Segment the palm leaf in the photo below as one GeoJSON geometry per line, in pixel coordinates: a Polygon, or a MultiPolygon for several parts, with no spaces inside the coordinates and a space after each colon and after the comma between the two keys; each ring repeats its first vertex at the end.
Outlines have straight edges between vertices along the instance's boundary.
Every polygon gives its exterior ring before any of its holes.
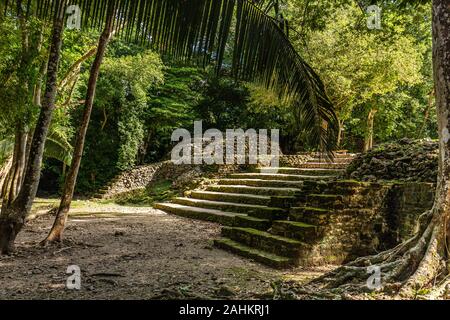
{"type": "Polygon", "coordinates": [[[4,140],[0,140],[0,168],[6,160],[10,158],[13,152],[14,146],[14,139],[12,138],[5,138],[4,140]]]}
{"type": "Polygon", "coordinates": [[[45,157],[52,158],[64,163],[69,166],[72,161],[73,147],[67,139],[64,134],[60,133],[56,130],[52,130],[47,139],[45,146],[45,151],[44,153],[45,157]]]}
{"type": "MultiPolygon", "coordinates": [[[[195,60],[204,66],[214,63],[218,73],[221,69],[231,34],[231,26],[234,17],[236,25],[232,46],[232,71],[236,78],[261,83],[267,87],[276,89],[281,97],[288,98],[292,101],[298,126],[304,131],[310,133],[314,143],[326,150],[334,150],[337,133],[337,122],[333,106],[327,96],[322,81],[307,63],[298,54],[287,37],[284,24],[268,15],[264,10],[274,9],[278,12],[277,1],[247,0],[71,0],[69,4],[77,4],[81,9],[82,28],[102,28],[108,10],[114,10],[115,14],[114,28],[117,36],[131,42],[136,42],[146,45],[175,60],[190,61],[195,60]]],[[[65,0],[26,0],[30,3],[27,14],[32,14],[42,19],[52,19],[58,7],[65,0]]],[[[15,10],[12,5],[8,10],[15,10]]]]}
{"type": "MultiPolygon", "coordinates": [[[[72,156],[73,148],[66,138],[62,135],[52,132],[49,136],[46,142],[44,156],[48,158],[52,158],[68,165],[72,162],[72,156]]],[[[14,137],[9,139],[5,139],[0,141],[0,169],[4,162],[8,159],[13,156],[14,144],[14,137]]]]}

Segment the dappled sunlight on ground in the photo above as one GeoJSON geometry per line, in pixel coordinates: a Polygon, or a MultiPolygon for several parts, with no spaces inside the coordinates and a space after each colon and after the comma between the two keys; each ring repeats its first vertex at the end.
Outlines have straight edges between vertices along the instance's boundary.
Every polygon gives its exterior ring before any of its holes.
{"type": "MultiPolygon", "coordinates": [[[[300,270],[278,271],[212,247],[212,240],[220,236],[220,225],[172,216],[149,207],[124,207],[109,203],[78,201],[71,212],[64,243],[44,248],[38,246],[39,241],[43,239],[51,226],[53,218],[51,215],[42,215],[30,222],[19,236],[17,253],[10,257],[0,257],[0,299],[44,298],[56,299],[193,299],[197,298],[212,299],[220,298],[241,299],[259,299],[272,297],[271,282],[281,278],[306,280],[321,274],[324,270],[300,270]],[[82,272],[82,287],[80,291],[71,291],[65,288],[67,276],[66,271],[69,265],[79,265],[82,272]]],[[[36,206],[49,206],[56,202],[39,199],[36,206]]]]}

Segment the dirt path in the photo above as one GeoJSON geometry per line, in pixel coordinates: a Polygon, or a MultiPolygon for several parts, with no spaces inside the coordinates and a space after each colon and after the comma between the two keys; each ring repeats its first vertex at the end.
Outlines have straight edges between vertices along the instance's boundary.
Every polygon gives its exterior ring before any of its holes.
{"type": "Polygon", "coordinates": [[[30,222],[17,240],[18,252],[12,257],[0,257],[0,299],[197,299],[215,299],[219,298],[242,299],[262,299],[272,297],[271,282],[281,277],[286,278],[306,279],[319,275],[321,270],[303,270],[277,271],[217,249],[212,246],[212,240],[220,235],[220,227],[215,224],[176,217],[151,208],[122,207],[117,205],[82,202],[75,205],[66,234],[65,244],[42,249],[36,244],[44,238],[52,222],[52,217],[44,216],[30,222]],[[81,291],[66,290],[67,269],[68,265],[78,265],[82,270],[81,291]]]}

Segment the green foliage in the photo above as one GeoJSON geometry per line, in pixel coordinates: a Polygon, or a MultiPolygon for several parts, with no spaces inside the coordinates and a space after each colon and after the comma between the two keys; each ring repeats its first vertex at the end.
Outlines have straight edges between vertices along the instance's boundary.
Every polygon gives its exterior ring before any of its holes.
{"type": "MultiPolygon", "coordinates": [[[[129,42],[145,44],[174,61],[196,61],[204,67],[213,64],[218,72],[225,66],[231,66],[233,76],[242,80],[254,82],[276,91],[279,95],[290,99],[294,115],[297,119],[297,129],[308,132],[312,143],[319,147],[331,150],[336,143],[337,121],[333,106],[326,94],[323,83],[315,72],[298,53],[292,45],[279,20],[275,19],[263,10],[268,1],[239,0],[210,0],[180,1],[157,0],[151,1],[141,0],[73,0],[72,4],[80,5],[82,18],[82,27],[87,30],[92,28],[101,29],[106,17],[116,16],[121,18],[115,24],[117,29],[116,36],[129,42]],[[230,62],[224,60],[226,55],[231,58],[230,62]]],[[[61,2],[54,0],[36,0],[34,6],[25,10],[38,9],[32,12],[38,17],[49,20],[53,18],[61,2]]],[[[7,12],[15,10],[13,5],[7,5],[7,12]]],[[[279,8],[275,5],[275,11],[279,17],[279,8]]]]}
{"type": "Polygon", "coordinates": [[[47,139],[45,146],[45,151],[44,156],[50,158],[57,160],[63,163],[69,167],[72,161],[73,152],[73,148],[64,132],[57,131],[52,128],[47,139]]]}
{"type": "MultiPolygon", "coordinates": [[[[118,172],[128,169],[135,165],[138,160],[138,154],[144,139],[146,118],[145,117],[148,98],[147,93],[148,89],[163,82],[162,63],[158,55],[150,51],[132,56],[110,57],[105,59],[98,82],[96,99],[90,127],[88,132],[84,158],[80,172],[80,178],[78,186],[78,191],[93,191],[110,179],[118,172]]],[[[73,117],[78,120],[80,111],[76,110],[73,117]]],[[[81,92],[86,91],[82,87],[81,92]]]]}
{"type": "MultiPolygon", "coordinates": [[[[45,81],[44,75],[41,74],[41,70],[46,62],[48,28],[35,19],[30,18],[26,25],[28,36],[29,48],[27,53],[23,53],[22,28],[16,19],[4,19],[0,24],[0,31],[3,35],[0,41],[0,74],[3,84],[0,88],[0,98],[3,102],[0,106],[0,137],[3,137],[12,144],[14,140],[13,136],[15,128],[19,123],[29,130],[33,130],[39,106],[34,105],[33,93],[38,83],[45,81]]],[[[66,108],[58,108],[54,113],[49,137],[46,143],[44,157],[48,159],[55,159],[68,165],[70,164],[72,155],[72,147],[70,143],[73,131],[68,118],[68,114],[66,108]]],[[[69,68],[84,52],[89,45],[89,36],[85,33],[67,31],[64,36],[65,40],[63,50],[59,78],[62,79],[69,68]]],[[[67,93],[58,91],[58,105],[62,104],[67,98],[67,93]]],[[[9,157],[12,153],[12,148],[7,148],[3,150],[9,157]]]]}
{"type": "Polygon", "coordinates": [[[154,203],[167,201],[173,198],[182,195],[180,191],[172,188],[172,181],[166,180],[162,180],[156,182],[150,186],[145,189],[141,190],[137,190],[133,192],[127,194],[121,195],[114,199],[114,202],[123,205],[137,205],[150,206],[154,204],[154,203]]]}
{"type": "Polygon", "coordinates": [[[241,128],[247,128],[247,119],[244,114],[247,113],[247,105],[250,100],[250,91],[245,87],[228,78],[218,78],[214,77],[207,82],[204,91],[204,97],[196,108],[200,119],[204,120],[204,129],[213,128],[220,129],[223,133],[226,129],[241,128]]]}
{"type": "MultiPolygon", "coordinates": [[[[333,6],[332,14],[321,8],[317,1],[312,1],[320,12],[326,12],[320,20],[321,25],[309,26],[307,44],[294,36],[296,46],[307,56],[324,81],[329,95],[334,104],[340,121],[344,124],[345,134],[343,143],[346,148],[359,150],[359,141],[366,135],[367,115],[371,109],[377,110],[375,121],[375,133],[376,141],[384,141],[404,137],[416,137],[423,124],[423,117],[428,107],[428,100],[432,87],[431,52],[431,34],[430,9],[428,5],[419,5],[414,8],[399,9],[395,4],[386,2],[382,7],[382,30],[369,30],[366,25],[366,16],[354,1],[346,4],[344,0],[333,6]]],[[[435,129],[428,120],[420,137],[434,136],[431,132],[435,129]]],[[[429,113],[431,121],[435,114],[432,107],[429,113]]],[[[304,21],[294,20],[302,27],[304,21]]],[[[291,7],[292,12],[298,12],[291,7]]]]}
{"type": "MultiPolygon", "coordinates": [[[[277,128],[282,130],[283,140],[288,145],[289,131],[292,126],[292,117],[289,106],[281,103],[277,94],[260,86],[236,82],[228,77],[219,79],[196,68],[184,67],[165,67],[164,72],[164,82],[156,84],[150,81],[141,82],[141,88],[148,87],[146,96],[139,90],[131,94],[128,79],[134,78],[129,73],[134,74],[132,67],[129,71],[121,62],[111,64],[111,61],[129,60],[130,57],[125,56],[120,58],[108,59],[99,79],[97,97],[86,144],[86,151],[83,159],[78,187],[79,192],[93,191],[101,186],[119,172],[133,166],[167,159],[173,146],[171,136],[174,130],[180,128],[193,129],[193,121],[204,119],[204,129],[213,128],[224,130],[231,128],[245,128],[266,129],[277,128]]],[[[143,63],[136,69],[141,71],[143,63]]]]}
{"type": "MultiPolygon", "coordinates": [[[[51,129],[45,146],[44,157],[57,160],[69,166],[72,160],[72,155],[73,149],[63,132],[59,132],[51,129]]],[[[0,140],[0,167],[6,159],[12,157],[14,148],[14,137],[11,136],[3,140],[0,140]]]]}
{"type": "MultiPolygon", "coordinates": [[[[108,82],[108,86],[114,86],[114,91],[109,91],[110,102],[117,104],[119,114],[120,114],[118,123],[119,145],[117,169],[122,170],[130,168],[136,163],[140,145],[144,138],[144,128],[145,122],[143,118],[147,107],[147,89],[162,82],[163,78],[162,67],[162,63],[159,57],[154,53],[150,52],[144,55],[130,56],[126,57],[109,59],[105,64],[104,71],[109,77],[108,82]],[[111,92],[115,92],[115,95],[111,95],[111,92]]],[[[98,106],[105,108],[104,102],[98,99],[98,106]]]]}
{"type": "MultiPolygon", "coordinates": [[[[127,25],[125,32],[118,32],[108,51],[108,56],[102,67],[77,190],[83,192],[96,190],[121,171],[137,165],[166,159],[172,147],[171,134],[177,128],[191,129],[195,120],[204,120],[204,129],[253,128],[280,128],[283,152],[291,152],[314,149],[321,134],[322,120],[332,118],[331,107],[315,74],[289,44],[272,19],[268,19],[260,10],[244,1],[234,10],[224,12],[226,5],[202,17],[195,15],[199,9],[184,0],[176,3],[187,10],[174,13],[165,0],[159,9],[162,19],[153,21],[152,30],[140,30],[136,19],[127,25]],[[139,39],[147,31],[151,34],[156,49],[160,50],[168,67],[163,68],[160,58],[139,43],[129,44],[122,39],[135,36],[139,39]],[[191,57],[209,68],[202,70],[177,62],[191,57]],[[222,66],[220,77],[209,67],[210,63],[222,66]],[[313,103],[314,97],[320,97],[319,105],[313,103]],[[202,30],[201,23],[207,23],[206,30],[202,30]],[[233,22],[226,20],[234,14],[233,22]],[[313,83],[312,92],[306,89],[313,83]],[[307,130],[298,130],[303,124],[307,130]],[[241,19],[246,14],[249,20],[241,19]],[[195,36],[188,36],[191,30],[195,36]]],[[[345,128],[344,147],[357,150],[365,134],[368,109],[378,109],[375,120],[375,140],[381,142],[404,138],[436,137],[436,116],[433,103],[429,104],[433,83],[431,65],[431,17],[429,4],[398,7],[398,1],[377,1],[383,8],[382,30],[367,30],[365,16],[354,0],[285,0],[279,9],[290,22],[290,39],[296,49],[318,72],[345,128]]],[[[21,39],[17,20],[10,16],[0,22],[0,80],[0,141],[9,138],[13,133],[18,120],[32,127],[39,109],[31,103],[31,95],[20,85],[23,78],[29,79],[29,85],[33,86],[37,80],[39,70],[48,53],[48,28],[42,28],[44,39],[42,52],[33,55],[23,69],[18,69],[21,51],[21,39]]],[[[54,114],[50,138],[45,152],[68,164],[72,141],[81,113],[80,103],[84,98],[91,59],[82,65],[80,81],[74,87],[74,94],[67,104],[70,93],[68,89],[58,92],[58,107],[54,114]]],[[[63,78],[73,63],[97,43],[98,31],[65,31],[59,80],[63,78]]],[[[61,162],[47,161],[47,169],[61,175],[61,162]]],[[[29,23],[33,30],[41,30],[42,22],[32,19],[29,23]]],[[[39,34],[32,33],[33,42],[39,34]]],[[[0,142],[0,164],[2,159],[0,142]]]]}
{"type": "Polygon", "coordinates": [[[158,161],[167,157],[172,147],[171,137],[172,133],[175,129],[182,128],[190,129],[193,125],[194,120],[198,118],[195,109],[202,97],[202,88],[204,84],[205,78],[204,72],[196,68],[186,67],[169,67],[165,69],[164,74],[165,80],[163,84],[151,89],[149,92],[148,107],[145,112],[146,126],[146,135],[141,152],[141,162],[151,162],[158,161]]]}
{"type": "Polygon", "coordinates": [[[33,103],[33,89],[38,80],[40,67],[45,58],[45,44],[41,40],[41,34],[45,34],[45,29],[40,22],[35,19],[30,19],[25,23],[22,24],[16,19],[8,17],[0,21],[0,31],[2,35],[0,42],[0,81],[2,84],[0,87],[0,119],[0,135],[13,134],[17,125],[27,126],[31,125],[38,110],[33,103]],[[38,49],[42,46],[42,50],[38,49]]]}
{"type": "Polygon", "coordinates": [[[214,128],[224,131],[228,129],[238,128],[247,129],[284,129],[286,135],[290,124],[289,119],[293,117],[288,104],[284,104],[274,92],[257,85],[248,83],[239,83],[229,78],[224,77],[220,78],[214,77],[210,77],[203,87],[203,98],[195,108],[200,119],[203,119],[204,129],[214,128]]]}
{"type": "Polygon", "coordinates": [[[2,167],[5,161],[11,157],[13,151],[14,145],[14,139],[3,139],[5,140],[0,140],[0,168],[2,167]]]}

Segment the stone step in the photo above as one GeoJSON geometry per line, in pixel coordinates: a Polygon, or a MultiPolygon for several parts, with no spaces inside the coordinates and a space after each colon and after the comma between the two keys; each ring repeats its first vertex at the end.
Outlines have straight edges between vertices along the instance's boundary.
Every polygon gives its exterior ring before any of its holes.
{"type": "Polygon", "coordinates": [[[293,181],[300,182],[298,181],[319,180],[329,180],[335,177],[332,175],[305,175],[287,174],[283,174],[277,173],[279,174],[265,173],[240,173],[238,174],[234,174],[230,175],[231,178],[236,179],[253,179],[270,180],[281,181],[279,180],[288,181],[293,181]]]}
{"type": "Polygon", "coordinates": [[[281,269],[290,267],[294,265],[293,261],[289,258],[280,256],[250,247],[227,238],[213,240],[216,247],[244,257],[252,259],[256,261],[275,268],[281,269]]]}
{"type": "Polygon", "coordinates": [[[271,196],[265,196],[253,195],[230,193],[217,192],[205,191],[191,191],[189,193],[191,198],[204,200],[219,201],[238,203],[247,204],[252,204],[256,205],[269,206],[271,200],[271,196]]]}
{"type": "Polygon", "coordinates": [[[308,206],[327,209],[342,209],[344,206],[344,197],[341,195],[319,194],[311,194],[307,196],[307,198],[306,203],[307,201],[308,206]]]}
{"type": "Polygon", "coordinates": [[[367,215],[369,216],[374,213],[372,209],[362,208],[347,208],[340,210],[329,209],[325,209],[310,207],[295,207],[290,209],[289,218],[290,221],[295,221],[318,226],[322,226],[330,224],[330,219],[335,215],[367,215]]]}
{"type": "Polygon", "coordinates": [[[271,226],[272,225],[271,220],[258,218],[249,216],[237,216],[235,219],[235,227],[248,228],[256,229],[259,230],[263,231],[267,231],[271,226]]]}
{"type": "Polygon", "coordinates": [[[270,206],[273,207],[278,208],[282,208],[287,210],[293,206],[298,200],[299,199],[298,196],[273,196],[271,197],[270,206]]]}
{"type": "Polygon", "coordinates": [[[254,179],[222,179],[218,181],[220,185],[243,185],[247,186],[266,187],[278,187],[297,188],[301,188],[303,185],[303,181],[299,181],[277,180],[254,179]]]}
{"type": "Polygon", "coordinates": [[[211,185],[206,188],[207,191],[219,192],[241,194],[261,195],[266,196],[293,196],[302,190],[298,188],[283,188],[255,187],[236,185],[211,185]]]}
{"type": "Polygon", "coordinates": [[[317,169],[345,169],[347,166],[347,164],[343,163],[337,163],[319,162],[308,162],[301,165],[300,164],[300,168],[317,169]]]}
{"type": "Polygon", "coordinates": [[[249,228],[240,228],[224,227],[222,230],[222,236],[243,244],[247,246],[282,256],[291,258],[295,258],[299,257],[304,246],[302,242],[292,239],[274,235],[267,232],[249,228]]]}
{"type": "MultiPolygon", "coordinates": [[[[355,155],[347,152],[335,152],[333,158],[354,158],[355,155]]],[[[327,159],[327,158],[326,154],[316,153],[311,154],[312,157],[319,158],[327,159]]]]}
{"type": "Polygon", "coordinates": [[[273,220],[278,218],[287,216],[287,211],[283,209],[279,208],[267,207],[267,206],[239,203],[216,201],[198,199],[190,198],[176,198],[172,201],[175,203],[188,206],[205,208],[209,209],[213,209],[230,212],[242,213],[257,217],[264,217],[264,219],[268,219],[273,220]]]}
{"type": "Polygon", "coordinates": [[[101,188],[103,189],[99,189],[93,196],[92,195],[93,199],[103,199],[105,196],[110,190],[105,188],[101,188]]]}
{"type": "Polygon", "coordinates": [[[299,168],[295,168],[284,167],[280,168],[277,168],[277,173],[282,174],[291,174],[309,176],[337,176],[343,173],[344,173],[345,170],[337,169],[319,169],[299,168]]]}
{"type": "MultiPolygon", "coordinates": [[[[332,160],[333,163],[337,163],[348,164],[352,162],[354,158],[353,157],[349,157],[347,158],[336,158],[332,160]]],[[[308,160],[308,162],[323,163],[330,163],[330,160],[325,158],[321,158],[315,157],[308,160]]]]}
{"type": "Polygon", "coordinates": [[[187,206],[174,203],[157,203],[153,205],[157,209],[165,211],[165,212],[189,218],[207,221],[214,222],[229,226],[233,226],[235,217],[243,214],[226,212],[218,210],[200,208],[187,206]]]}
{"type": "Polygon", "coordinates": [[[344,196],[347,198],[353,196],[364,196],[374,190],[383,188],[382,184],[376,184],[368,185],[367,183],[347,180],[320,181],[312,181],[308,180],[303,182],[302,192],[302,196],[310,194],[325,194],[330,193],[344,196]]]}
{"type": "Polygon", "coordinates": [[[271,228],[270,232],[275,235],[295,239],[304,242],[308,243],[317,239],[320,235],[320,228],[314,225],[308,224],[302,222],[290,221],[274,221],[271,228]]]}
{"type": "Polygon", "coordinates": [[[320,226],[327,225],[329,221],[330,217],[335,211],[333,210],[325,209],[310,207],[295,207],[290,209],[289,218],[290,221],[302,222],[308,224],[320,226]]]}

